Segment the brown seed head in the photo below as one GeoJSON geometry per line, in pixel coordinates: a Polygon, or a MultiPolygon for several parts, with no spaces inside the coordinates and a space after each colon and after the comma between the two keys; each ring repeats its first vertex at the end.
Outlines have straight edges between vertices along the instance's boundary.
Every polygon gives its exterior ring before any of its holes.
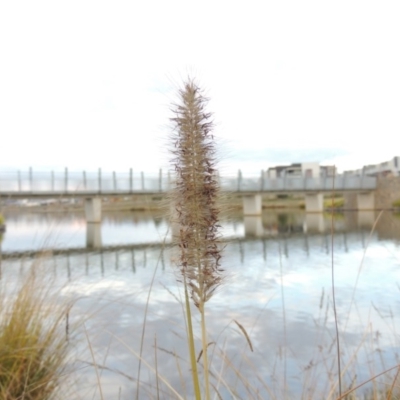
{"type": "Polygon", "coordinates": [[[214,291],[221,281],[221,273],[220,264],[221,254],[218,231],[219,211],[216,205],[216,199],[219,188],[216,178],[214,141],[211,133],[213,126],[210,113],[205,111],[207,100],[202,94],[199,88],[192,80],[188,80],[179,91],[180,102],[173,109],[175,117],[170,119],[175,124],[174,137],[174,146],[172,151],[174,155],[173,164],[176,174],[176,185],[174,195],[174,208],[179,226],[179,236],[177,240],[180,250],[179,266],[181,273],[185,276],[191,291],[192,297],[197,307],[201,307],[212,295],[214,291]]]}

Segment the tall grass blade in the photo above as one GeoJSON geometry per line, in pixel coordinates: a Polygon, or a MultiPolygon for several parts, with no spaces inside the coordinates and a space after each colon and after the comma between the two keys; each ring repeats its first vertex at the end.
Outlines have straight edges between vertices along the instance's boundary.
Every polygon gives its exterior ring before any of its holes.
{"type": "Polygon", "coordinates": [[[185,304],[185,306],[187,317],[188,342],[191,365],[193,383],[194,387],[194,391],[196,400],[201,400],[201,394],[199,382],[198,372],[196,358],[196,354],[194,340],[194,336],[192,322],[191,309],[189,300],[189,296],[187,288],[185,276],[184,279],[185,304]]]}
{"type": "Polygon", "coordinates": [[[346,330],[349,319],[350,313],[354,302],[356,290],[358,285],[358,283],[361,273],[362,268],[369,244],[372,238],[372,236],[375,231],[377,225],[383,213],[383,210],[381,210],[375,220],[367,240],[360,264],[357,274],[356,281],[353,288],[352,295],[349,307],[349,309],[345,325],[346,330]]]}
{"type": "MultiPolygon", "coordinates": [[[[155,278],[161,258],[163,252],[161,252],[159,256],[155,267],[153,273],[148,292],[145,306],[145,310],[143,318],[143,322],[141,338],[140,347],[140,353],[139,351],[140,356],[138,360],[138,370],[137,379],[136,396],[136,400],[139,400],[140,386],[140,376],[142,359],[144,340],[145,335],[146,325],[148,310],[150,299],[151,294],[155,278]]],[[[165,246],[165,237],[162,243],[162,251],[165,246]]],[[[168,234],[168,230],[166,234],[168,234]]]]}
{"type": "Polygon", "coordinates": [[[157,342],[156,335],[155,333],[154,339],[154,343],[155,361],[155,367],[156,381],[157,399],[158,400],[159,400],[159,386],[158,371],[157,354],[157,342]]]}
{"type": "Polygon", "coordinates": [[[253,347],[250,338],[245,329],[238,321],[234,320],[234,321],[239,328],[241,330],[245,337],[249,346],[251,351],[253,352],[253,347]]]}
{"type": "Polygon", "coordinates": [[[94,370],[95,368],[96,377],[101,399],[104,400],[103,391],[102,393],[102,388],[99,371],[95,358],[93,349],[89,338],[85,324],[83,324],[85,334],[89,348],[93,362],[94,370]]]}
{"type": "MultiPolygon", "coordinates": [[[[166,378],[165,378],[160,374],[158,374],[158,376],[159,380],[163,382],[166,387],[175,395],[177,399],[181,400],[185,400],[184,399],[171,385],[166,378]]],[[[111,332],[106,330],[109,334],[114,336],[117,341],[118,341],[126,347],[128,351],[130,351],[134,356],[138,358],[141,357],[140,355],[127,345],[125,341],[124,341],[120,338],[116,336],[111,332]]],[[[143,357],[142,359],[142,363],[147,367],[154,373],[156,373],[156,372],[153,366],[147,362],[143,357]]]]}
{"type": "Polygon", "coordinates": [[[336,168],[334,165],[334,169],[332,183],[332,192],[331,229],[331,273],[332,295],[333,307],[335,324],[337,355],[338,374],[339,396],[343,395],[342,394],[341,369],[340,344],[337,313],[336,306],[335,280],[334,259],[334,215],[335,205],[334,201],[335,195],[335,172],[336,168]]]}

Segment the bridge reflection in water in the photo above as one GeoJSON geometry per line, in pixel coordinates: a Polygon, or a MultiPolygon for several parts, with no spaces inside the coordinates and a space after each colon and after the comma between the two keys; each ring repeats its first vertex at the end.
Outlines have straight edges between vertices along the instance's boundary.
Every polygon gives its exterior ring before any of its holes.
{"type": "MultiPolygon", "coordinates": [[[[283,233],[318,233],[331,232],[332,224],[328,214],[316,213],[299,213],[295,214],[279,213],[265,213],[261,216],[243,216],[244,237],[273,237],[283,233]]],[[[352,218],[340,219],[341,214],[336,214],[333,225],[334,232],[361,228],[370,229],[372,228],[377,217],[378,213],[374,211],[360,211],[356,212],[348,213],[344,215],[352,215],[352,218]],[[354,217],[356,214],[356,221],[351,221],[354,217]]],[[[86,229],[86,240],[87,248],[102,248],[101,224],[88,223],[86,229]]]]}
{"type": "MultiPolygon", "coordinates": [[[[165,270],[167,264],[175,264],[176,252],[168,241],[164,243],[129,244],[114,246],[101,246],[101,227],[97,224],[87,224],[87,247],[82,247],[63,249],[52,249],[41,251],[29,251],[3,252],[1,256],[3,265],[25,266],[32,263],[34,259],[40,258],[44,263],[52,265],[55,273],[62,271],[70,278],[74,275],[90,274],[95,270],[102,275],[112,271],[127,270],[134,274],[137,268],[145,268],[150,264],[152,268],[156,263],[161,270],[165,270]]],[[[245,236],[225,239],[230,254],[235,254],[243,265],[246,261],[248,253],[251,257],[256,247],[258,253],[261,253],[265,261],[271,251],[276,257],[277,242],[283,257],[287,258],[300,253],[310,256],[310,249],[317,248],[325,253],[330,254],[332,243],[331,220],[326,216],[315,214],[276,214],[259,217],[244,217],[243,221],[245,236]]],[[[367,245],[369,235],[377,217],[375,212],[357,212],[339,216],[333,220],[334,236],[334,252],[347,253],[352,246],[363,247],[367,245]]],[[[389,213],[383,213],[373,233],[374,238],[379,238],[388,226],[393,225],[392,232],[400,232],[400,218],[395,218],[389,213]]]]}

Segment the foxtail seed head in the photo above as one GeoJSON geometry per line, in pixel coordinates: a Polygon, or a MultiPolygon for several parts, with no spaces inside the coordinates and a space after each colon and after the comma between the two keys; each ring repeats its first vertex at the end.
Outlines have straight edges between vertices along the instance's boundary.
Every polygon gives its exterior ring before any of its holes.
{"type": "Polygon", "coordinates": [[[170,119],[174,125],[174,146],[172,150],[174,157],[172,161],[176,174],[176,185],[173,196],[174,210],[179,228],[179,234],[176,238],[180,249],[179,266],[181,272],[189,286],[194,303],[198,308],[203,309],[204,303],[209,300],[216,288],[220,284],[222,270],[220,266],[221,253],[218,230],[219,211],[216,205],[216,199],[219,188],[216,178],[214,141],[212,134],[213,123],[211,119],[211,114],[205,111],[207,101],[198,87],[192,80],[188,80],[179,91],[179,103],[174,106],[173,110],[175,117],[170,119]]]}

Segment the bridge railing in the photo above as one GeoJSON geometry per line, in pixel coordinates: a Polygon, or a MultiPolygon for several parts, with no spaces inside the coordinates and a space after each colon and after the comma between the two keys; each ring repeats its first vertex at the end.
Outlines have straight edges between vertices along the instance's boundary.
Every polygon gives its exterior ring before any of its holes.
{"type": "Polygon", "coordinates": [[[27,171],[14,171],[0,172],[0,192],[27,192],[25,193],[50,192],[62,193],[73,192],[89,192],[110,193],[119,192],[123,193],[146,192],[161,192],[166,190],[169,186],[170,178],[168,174],[164,173],[160,170],[158,174],[146,174],[143,172],[135,172],[131,170],[128,172],[106,172],[99,170],[96,172],[73,172],[66,169],[62,172],[58,171],[52,171],[46,172],[30,169],[27,171]]]}
{"type": "Polygon", "coordinates": [[[344,175],[339,175],[334,177],[294,177],[272,178],[265,177],[253,178],[243,178],[240,173],[237,178],[221,178],[221,187],[226,190],[247,192],[245,191],[286,192],[319,191],[330,191],[361,190],[372,190],[376,189],[376,177],[356,176],[351,177],[344,175]]]}
{"type": "MultiPolygon", "coordinates": [[[[30,169],[26,171],[14,171],[0,172],[0,193],[33,193],[37,194],[62,193],[100,193],[104,194],[119,193],[124,194],[150,192],[166,192],[172,184],[171,173],[160,170],[158,174],[149,174],[130,170],[126,172],[105,172],[100,169],[95,172],[72,172],[67,169],[61,172],[57,171],[41,172],[30,169]]],[[[273,179],[261,175],[257,177],[243,177],[240,171],[237,176],[216,176],[222,190],[234,192],[286,192],[321,191],[370,190],[376,189],[376,177],[338,175],[334,177],[319,177],[315,178],[303,177],[286,177],[273,179]]]]}

